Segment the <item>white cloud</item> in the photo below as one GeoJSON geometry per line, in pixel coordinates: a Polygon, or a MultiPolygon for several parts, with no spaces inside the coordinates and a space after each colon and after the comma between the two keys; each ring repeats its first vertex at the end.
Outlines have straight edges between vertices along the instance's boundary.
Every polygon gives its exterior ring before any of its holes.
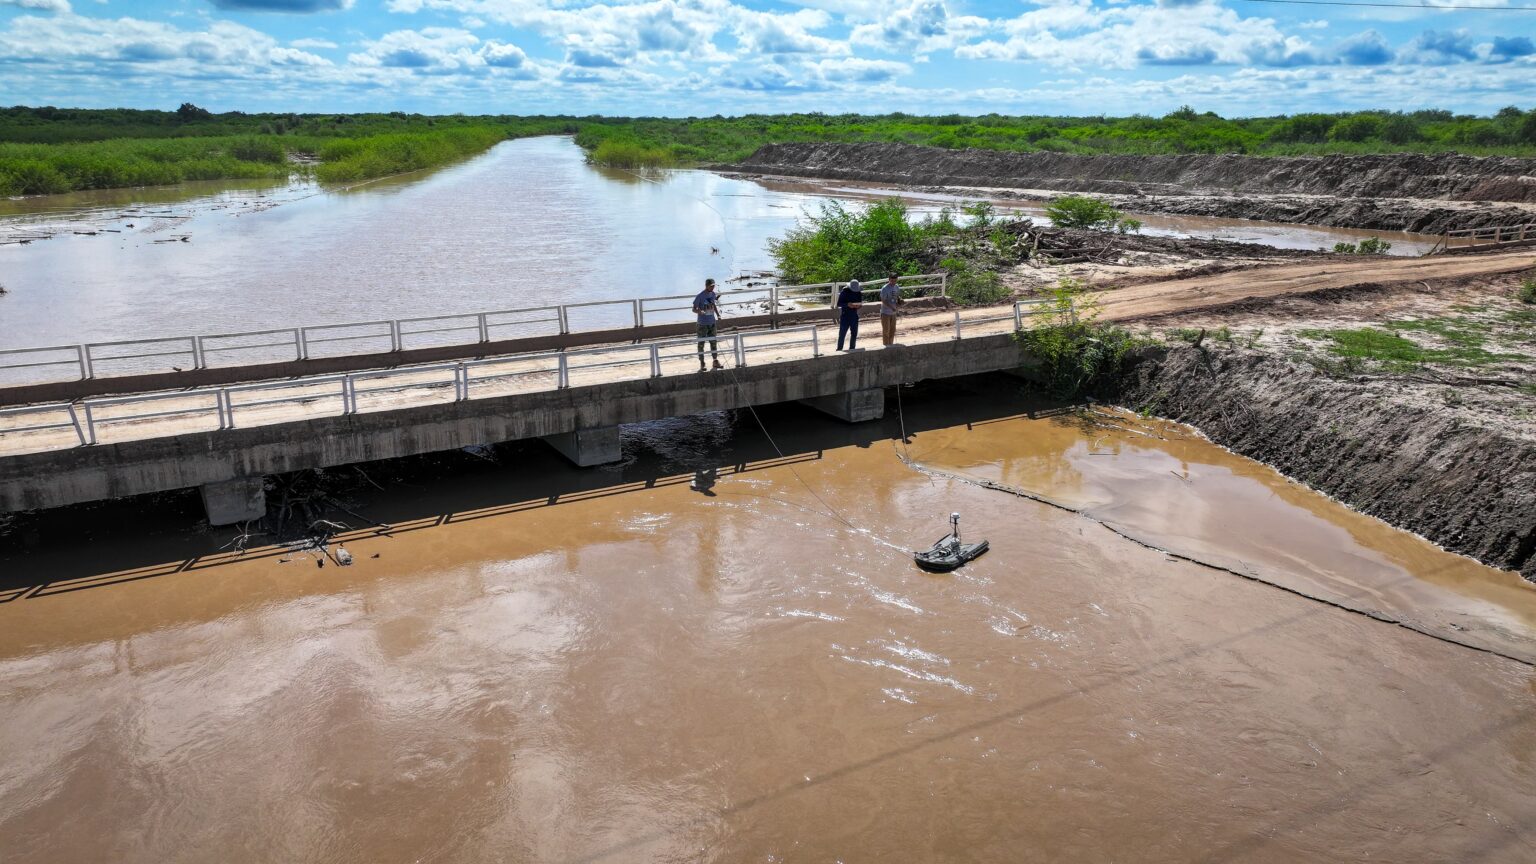
{"type": "Polygon", "coordinates": [[[316,38],[302,38],[290,41],[289,45],[295,48],[304,49],[334,49],[338,47],[338,44],[329,40],[316,38]]]}
{"type": "Polygon", "coordinates": [[[1141,65],[1200,65],[1219,64],[1277,66],[1305,65],[1320,62],[1319,54],[1306,40],[1283,33],[1270,18],[1244,18],[1233,10],[1207,2],[1182,3],[1164,0],[1164,4],[1097,7],[1087,0],[1059,0],[1011,19],[1001,25],[1008,38],[960,46],[955,53],[962,59],[1030,60],[1057,63],[1073,68],[1105,68],[1126,69],[1141,65]]]}
{"type": "Polygon", "coordinates": [[[25,9],[58,13],[68,13],[72,11],[70,3],[66,0],[0,0],[0,5],[8,5],[15,6],[25,9]]]}

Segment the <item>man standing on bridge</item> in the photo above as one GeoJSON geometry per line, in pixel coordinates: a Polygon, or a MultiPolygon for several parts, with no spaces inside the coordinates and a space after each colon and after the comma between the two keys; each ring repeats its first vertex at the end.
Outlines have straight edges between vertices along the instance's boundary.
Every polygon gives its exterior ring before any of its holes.
{"type": "Polygon", "coordinates": [[[879,293],[883,345],[888,347],[893,344],[895,337],[898,308],[903,302],[897,274],[893,273],[888,276],[886,284],[882,287],[879,293]]]}
{"type": "Polygon", "coordinates": [[[705,281],[705,289],[693,299],[693,311],[697,316],[697,347],[701,373],[706,371],[704,356],[704,345],[707,338],[710,345],[714,369],[719,370],[724,368],[718,358],[718,350],[716,338],[716,329],[719,312],[718,304],[719,294],[716,290],[714,279],[710,278],[705,281]]]}

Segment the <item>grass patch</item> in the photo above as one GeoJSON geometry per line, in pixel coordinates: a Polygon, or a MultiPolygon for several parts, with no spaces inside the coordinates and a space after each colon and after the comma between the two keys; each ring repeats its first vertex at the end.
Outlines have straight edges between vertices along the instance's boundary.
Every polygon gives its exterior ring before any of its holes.
{"type": "Polygon", "coordinates": [[[676,160],[670,148],[649,146],[633,139],[609,139],[601,142],[590,152],[588,159],[595,164],[627,169],[647,167],[662,167],[674,164],[676,160]]]}
{"type": "Polygon", "coordinates": [[[1360,371],[1370,362],[1392,371],[1406,371],[1428,364],[1438,364],[1468,367],[1489,365],[1503,361],[1522,361],[1530,359],[1522,355],[1493,353],[1484,348],[1484,337],[1466,330],[1456,329],[1445,322],[1431,321],[1393,322],[1387,326],[1395,329],[1420,330],[1440,335],[1446,331],[1454,335],[1448,348],[1426,347],[1391,330],[1368,327],[1349,329],[1319,330],[1315,329],[1298,331],[1298,336],[1328,343],[1327,352],[1343,364],[1337,369],[1349,372],[1360,371]]]}
{"type": "Polygon", "coordinates": [[[351,182],[409,172],[434,167],[479,153],[506,139],[505,131],[492,127],[473,127],[414,133],[400,133],[330,141],[321,146],[318,154],[323,163],[316,170],[317,177],[326,182],[351,182]]]}
{"type": "Polygon", "coordinates": [[[1517,299],[1521,302],[1527,304],[1536,304],[1536,279],[1524,279],[1517,291],[1517,299]]]}

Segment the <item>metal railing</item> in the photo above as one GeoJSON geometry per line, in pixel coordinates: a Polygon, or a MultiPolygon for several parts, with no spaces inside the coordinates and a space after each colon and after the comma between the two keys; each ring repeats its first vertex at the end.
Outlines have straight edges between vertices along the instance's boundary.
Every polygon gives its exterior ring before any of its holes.
{"type": "MultiPolygon", "coordinates": [[[[400,351],[420,348],[479,344],[511,338],[549,336],[687,321],[695,294],[686,294],[340,324],[324,324],[241,332],[0,350],[0,385],[38,384],[142,374],[150,374],[400,351]]],[[[812,285],[772,286],[724,291],[720,305],[722,313],[777,315],[831,304],[841,283],[824,283],[812,285]]],[[[929,274],[900,278],[905,297],[936,289],[936,296],[947,296],[946,274],[929,274]]],[[[866,289],[866,296],[878,293],[877,285],[866,289]]]]}
{"type": "Polygon", "coordinates": [[[1461,229],[1443,232],[1435,245],[1428,254],[1446,251],[1452,248],[1460,249],[1532,241],[1536,241],[1536,222],[1509,226],[1493,226],[1478,228],[1461,229]]]}
{"type": "MultiPolygon", "coordinates": [[[[690,337],[647,343],[494,358],[192,390],[86,400],[0,410],[0,436],[71,429],[79,445],[99,444],[101,432],[112,427],[174,417],[202,417],[207,423],[180,431],[234,430],[279,405],[286,419],[293,419],[293,407],[308,408],[313,416],[341,416],[400,406],[397,396],[416,391],[410,406],[423,404],[422,395],[436,395],[435,401],[454,402],[494,395],[514,390],[518,381],[564,389],[586,374],[601,370],[634,369],[639,377],[662,377],[674,364],[700,362],[713,351],[708,343],[690,337]]],[[[808,349],[810,358],[820,357],[820,337],[815,324],[771,330],[738,331],[719,335],[715,342],[719,356],[738,368],[747,366],[755,354],[776,349],[808,349]]]]}
{"type": "MultiPolygon", "coordinates": [[[[520,392],[519,388],[562,389],[580,385],[584,377],[603,370],[633,370],[632,376],[603,375],[603,381],[661,377],[681,364],[690,367],[712,352],[707,340],[683,338],[574,350],[526,354],[255,383],[0,409],[0,438],[70,429],[74,440],[53,446],[98,445],[103,430],[175,417],[200,418],[204,421],[160,432],[165,435],[222,430],[319,417],[342,416],[443,402],[456,402],[520,392]],[[400,397],[415,394],[408,402],[400,397]]],[[[817,324],[723,333],[714,341],[720,357],[739,369],[767,350],[784,352],[775,360],[799,359],[791,354],[819,358],[821,337],[817,324]]],[[[1007,332],[1021,330],[1035,317],[1055,314],[1054,300],[1023,300],[1014,302],[1006,313],[970,315],[954,311],[954,339],[997,334],[997,324],[1008,322],[1007,332]]]]}

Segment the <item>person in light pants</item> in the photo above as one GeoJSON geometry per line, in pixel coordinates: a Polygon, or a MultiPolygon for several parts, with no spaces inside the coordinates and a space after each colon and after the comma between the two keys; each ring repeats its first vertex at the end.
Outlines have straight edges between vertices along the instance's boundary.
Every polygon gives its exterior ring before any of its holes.
{"type": "Polygon", "coordinates": [[[886,284],[879,291],[880,305],[880,316],[882,331],[882,341],[884,346],[890,346],[894,343],[896,330],[896,320],[898,313],[898,308],[903,302],[897,274],[889,274],[886,284]]]}

